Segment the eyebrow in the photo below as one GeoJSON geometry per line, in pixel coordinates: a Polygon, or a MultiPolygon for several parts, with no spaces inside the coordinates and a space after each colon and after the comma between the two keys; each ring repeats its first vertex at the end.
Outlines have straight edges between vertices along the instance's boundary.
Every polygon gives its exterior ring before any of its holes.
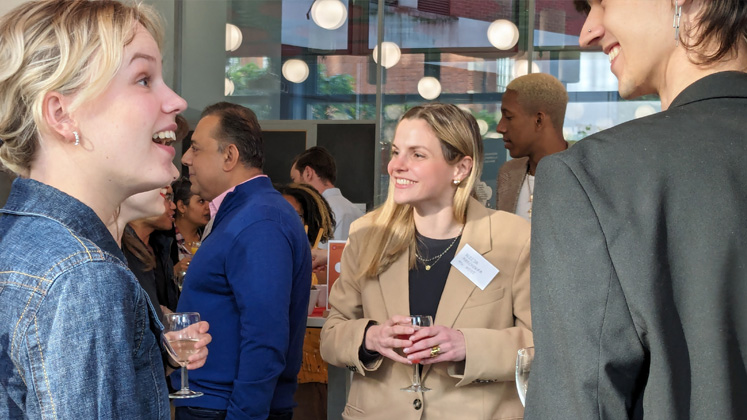
{"type": "Polygon", "coordinates": [[[143,59],[150,62],[156,63],[156,58],[150,55],[142,53],[135,53],[131,59],[129,64],[132,64],[135,60],[139,59],[143,59]]]}

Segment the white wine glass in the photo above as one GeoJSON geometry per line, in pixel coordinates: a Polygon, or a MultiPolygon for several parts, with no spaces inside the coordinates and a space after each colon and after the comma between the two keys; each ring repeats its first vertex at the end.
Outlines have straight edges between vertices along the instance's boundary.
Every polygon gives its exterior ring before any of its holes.
{"type": "Polygon", "coordinates": [[[185,398],[192,398],[202,396],[203,393],[190,390],[188,384],[188,376],[187,369],[188,359],[191,355],[196,353],[195,345],[199,340],[199,328],[197,325],[200,321],[200,317],[199,313],[193,312],[187,312],[183,313],[175,313],[165,314],[164,344],[171,357],[181,365],[181,389],[169,395],[169,397],[178,399],[185,398]]]}
{"type": "Polygon", "coordinates": [[[529,377],[531,371],[531,367],[534,357],[535,351],[534,347],[519,348],[516,363],[516,371],[515,375],[517,388],[521,403],[525,406],[526,393],[527,393],[529,377]]]}
{"type": "MultiPolygon", "coordinates": [[[[425,392],[431,390],[421,384],[420,365],[420,360],[413,360],[413,373],[412,384],[408,387],[400,389],[403,391],[414,392],[425,392]]],[[[416,331],[421,327],[427,327],[432,325],[433,321],[431,315],[410,315],[412,325],[416,331]]]]}

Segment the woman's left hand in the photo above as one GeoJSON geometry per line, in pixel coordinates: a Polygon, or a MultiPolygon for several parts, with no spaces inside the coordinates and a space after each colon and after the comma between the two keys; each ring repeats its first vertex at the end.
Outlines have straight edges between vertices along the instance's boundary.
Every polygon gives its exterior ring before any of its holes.
{"type": "Polygon", "coordinates": [[[423,327],[417,330],[409,339],[414,342],[413,346],[403,349],[409,360],[419,360],[424,365],[450,361],[457,362],[465,360],[466,354],[465,340],[463,335],[460,331],[440,325],[428,327],[423,327]]]}

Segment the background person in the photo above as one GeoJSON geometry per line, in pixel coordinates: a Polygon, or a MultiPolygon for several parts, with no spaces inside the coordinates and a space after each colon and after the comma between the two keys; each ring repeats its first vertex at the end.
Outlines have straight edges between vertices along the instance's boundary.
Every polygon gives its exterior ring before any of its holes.
{"type": "Polygon", "coordinates": [[[495,130],[502,135],[505,147],[513,158],[500,167],[497,182],[497,209],[512,212],[531,222],[535,180],[535,170],[542,157],[568,149],[569,143],[563,138],[563,123],[568,100],[568,95],[562,83],[551,75],[543,73],[533,73],[516,78],[509,83],[503,96],[501,104],[501,119],[495,130]]]}
{"type": "MultiPolygon", "coordinates": [[[[285,420],[291,418],[301,359],[311,280],[311,258],[307,238],[297,214],[288,202],[273,188],[270,180],[262,171],[264,156],[261,129],[254,113],[249,109],[236,104],[222,102],[206,107],[193,134],[191,146],[181,159],[188,168],[193,192],[211,202],[212,228],[190,265],[178,306],[178,311],[195,311],[212,322],[213,352],[203,368],[189,375],[189,387],[206,395],[195,399],[175,400],[176,419],[235,418],[285,420]]],[[[180,375],[174,372],[171,383],[180,384],[180,375]]]]}
{"type": "Polygon", "coordinates": [[[657,93],[664,111],[594,134],[564,153],[544,158],[538,168],[532,244],[532,306],[536,351],[527,397],[527,419],[747,419],[747,310],[742,298],[747,296],[747,140],[744,133],[747,111],[747,5],[744,1],[649,0],[593,0],[579,39],[582,46],[599,46],[609,55],[613,74],[618,78],[620,95],[626,99],[657,93]]]}
{"type": "Polygon", "coordinates": [[[175,115],[186,108],[186,102],[167,87],[162,78],[159,22],[152,8],[142,5],[126,6],[117,2],[64,1],[32,1],[23,3],[0,20],[0,56],[4,57],[0,75],[0,163],[18,174],[5,207],[0,212],[0,358],[3,375],[0,418],[130,418],[169,419],[169,404],[158,340],[161,326],[150,311],[146,295],[128,268],[118,244],[118,208],[128,196],[167,185],[177,173],[172,163],[175,115]]]}
{"type": "Polygon", "coordinates": [[[174,274],[180,281],[184,278],[193,255],[192,251],[199,242],[204,228],[210,220],[209,202],[191,192],[191,183],[188,178],[183,177],[171,184],[174,192],[173,198],[176,208],[174,223],[174,233],[177,250],[176,259],[172,254],[172,260],[174,268],[174,274]]]}
{"type": "Polygon", "coordinates": [[[342,195],[340,189],[334,186],[337,176],[336,164],[333,156],[324,148],[320,146],[315,146],[308,149],[295,158],[291,170],[291,177],[294,183],[302,183],[309,184],[319,192],[327,201],[332,209],[336,223],[333,240],[347,240],[351,223],[364,214],[360,209],[342,195]]]}
{"type": "Polygon", "coordinates": [[[175,281],[173,264],[170,256],[170,252],[173,239],[168,234],[159,236],[159,232],[170,232],[173,226],[174,205],[172,201],[172,190],[169,185],[158,196],[156,201],[162,204],[162,210],[160,214],[134,220],[128,223],[122,239],[122,248],[130,268],[147,294],[160,320],[164,322],[163,314],[175,312],[178,300],[179,290],[175,281]]]}
{"type": "Polygon", "coordinates": [[[414,107],[406,112],[397,127],[388,168],[391,181],[387,199],[383,206],[354,223],[342,260],[342,272],[332,289],[330,297],[330,314],[322,330],[321,356],[330,364],[348,367],[355,374],[342,418],[414,419],[423,417],[452,418],[522,418],[523,412],[514,381],[515,362],[518,349],[532,344],[529,298],[529,224],[517,216],[488,209],[470,197],[476,181],[480,179],[483,156],[481,135],[475,119],[454,105],[433,103],[414,107]],[[500,269],[497,274],[480,279],[467,275],[449,264],[464,258],[468,244],[476,253],[472,260],[500,269]],[[414,360],[423,363],[422,384],[432,390],[423,395],[399,390],[412,382],[414,360]],[[410,325],[409,313],[434,316],[434,326],[415,331],[410,325]],[[483,281],[488,284],[482,289],[475,284],[483,281]]]}

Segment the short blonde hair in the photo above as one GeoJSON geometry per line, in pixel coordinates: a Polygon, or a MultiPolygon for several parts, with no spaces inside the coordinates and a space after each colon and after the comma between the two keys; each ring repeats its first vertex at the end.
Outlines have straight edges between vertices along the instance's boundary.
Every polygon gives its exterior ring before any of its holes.
{"type": "MultiPolygon", "coordinates": [[[[473,163],[470,174],[460,182],[456,190],[453,201],[454,219],[461,223],[466,223],[467,207],[475,185],[480,179],[483,160],[483,143],[478,124],[472,115],[451,104],[435,103],[427,103],[408,110],[399,121],[420,119],[426,122],[439,140],[445,160],[451,164],[455,164],[465,156],[471,156],[473,163]]],[[[370,260],[362,261],[359,275],[373,277],[382,273],[398,258],[401,253],[409,249],[409,264],[411,268],[415,266],[415,249],[416,239],[413,210],[412,206],[394,203],[393,195],[394,185],[390,179],[389,193],[385,203],[374,212],[374,228],[367,238],[367,245],[375,249],[370,260]]]]}
{"type": "Polygon", "coordinates": [[[554,127],[559,130],[562,130],[566,109],[568,102],[568,95],[566,89],[562,83],[553,76],[545,73],[531,73],[517,78],[510,82],[505,90],[511,90],[517,93],[518,102],[527,113],[534,114],[541,111],[546,113],[549,117],[554,127]]]}
{"type": "Polygon", "coordinates": [[[0,70],[0,138],[4,142],[0,148],[0,163],[18,174],[27,175],[39,145],[39,129],[43,120],[43,102],[46,94],[53,91],[66,95],[75,95],[70,111],[74,110],[84,102],[98,96],[106,89],[121,66],[124,48],[134,37],[138,22],[151,34],[160,48],[163,37],[160,18],[152,7],[140,4],[125,5],[116,1],[62,0],[39,0],[24,3],[0,19],[0,60],[3,64],[0,70]]]}

